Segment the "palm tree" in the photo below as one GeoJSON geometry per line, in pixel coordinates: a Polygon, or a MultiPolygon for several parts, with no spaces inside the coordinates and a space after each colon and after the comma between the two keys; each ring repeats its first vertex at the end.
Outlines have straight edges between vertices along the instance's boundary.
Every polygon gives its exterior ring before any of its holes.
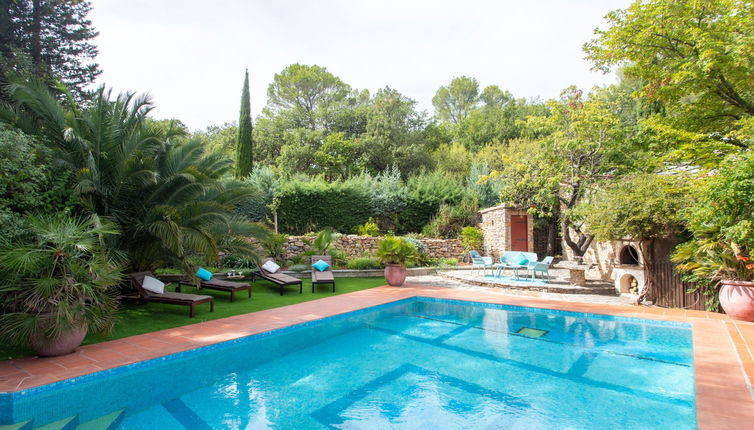
{"type": "Polygon", "coordinates": [[[151,270],[166,264],[180,267],[192,274],[196,257],[215,260],[219,251],[241,251],[253,259],[258,259],[254,247],[240,237],[265,235],[264,228],[233,215],[233,210],[240,201],[250,196],[253,191],[241,183],[228,178],[233,166],[232,161],[219,154],[207,153],[198,141],[178,139],[184,133],[177,129],[157,127],[147,116],[154,107],[149,97],[126,93],[113,97],[111,91],[101,87],[88,107],[80,108],[69,98],[61,103],[39,82],[14,79],[5,89],[16,103],[12,106],[0,106],[0,121],[8,122],[37,137],[53,150],[54,163],[71,176],[71,185],[83,208],[90,212],[114,221],[123,233],[110,244],[113,249],[125,252],[132,270],[151,270]]]}
{"type": "Polygon", "coordinates": [[[18,242],[0,242],[0,338],[20,344],[56,339],[72,330],[81,332],[79,343],[88,329],[106,332],[112,327],[116,305],[113,288],[120,282],[120,268],[103,249],[102,242],[107,236],[117,235],[117,230],[111,224],[101,222],[96,216],[86,220],[70,217],[64,214],[30,217],[28,235],[18,242]]]}

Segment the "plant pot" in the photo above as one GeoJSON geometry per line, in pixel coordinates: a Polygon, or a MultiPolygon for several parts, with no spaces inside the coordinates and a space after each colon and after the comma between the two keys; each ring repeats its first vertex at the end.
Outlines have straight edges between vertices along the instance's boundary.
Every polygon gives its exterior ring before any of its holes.
{"type": "Polygon", "coordinates": [[[721,282],[722,286],[719,292],[719,300],[722,308],[730,317],[738,320],[749,321],[754,321],[754,282],[742,281],[725,280],[721,282]]]}
{"type": "Polygon", "coordinates": [[[384,274],[385,278],[389,285],[394,286],[400,286],[404,284],[407,273],[407,270],[405,266],[398,264],[388,264],[384,270],[384,274]]]}
{"type": "Polygon", "coordinates": [[[39,356],[44,357],[58,356],[67,354],[73,352],[76,348],[80,346],[87,333],[87,326],[85,324],[79,327],[73,327],[68,330],[63,332],[59,337],[52,339],[46,336],[33,336],[30,340],[31,347],[39,356]]]}

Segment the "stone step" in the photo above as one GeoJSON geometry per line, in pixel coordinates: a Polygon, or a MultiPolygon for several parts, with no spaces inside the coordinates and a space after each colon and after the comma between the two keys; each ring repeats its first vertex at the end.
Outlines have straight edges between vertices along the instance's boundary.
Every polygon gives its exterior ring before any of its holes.
{"type": "Polygon", "coordinates": [[[447,279],[471,285],[493,288],[499,288],[524,291],[533,291],[564,294],[588,294],[612,296],[616,296],[614,288],[611,284],[590,282],[584,287],[572,285],[558,280],[528,284],[523,282],[512,281],[506,282],[505,278],[496,279],[491,277],[473,276],[465,271],[461,272],[438,272],[439,275],[447,279]]]}

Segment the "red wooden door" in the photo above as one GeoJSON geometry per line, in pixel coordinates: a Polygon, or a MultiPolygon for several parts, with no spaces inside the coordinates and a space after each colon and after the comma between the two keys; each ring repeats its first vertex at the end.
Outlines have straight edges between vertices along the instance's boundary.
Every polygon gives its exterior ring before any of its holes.
{"type": "Polygon", "coordinates": [[[528,233],[527,216],[517,215],[511,215],[511,251],[517,251],[528,252],[528,233]]]}

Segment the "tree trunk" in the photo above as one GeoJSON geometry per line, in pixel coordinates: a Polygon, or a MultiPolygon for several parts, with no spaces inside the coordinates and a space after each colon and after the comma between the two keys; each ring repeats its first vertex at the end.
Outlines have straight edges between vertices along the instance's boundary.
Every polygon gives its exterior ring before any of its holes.
{"type": "Polygon", "coordinates": [[[649,239],[639,242],[639,243],[642,256],[644,269],[645,287],[637,299],[636,304],[641,304],[648,295],[651,299],[653,297],[649,294],[653,294],[653,279],[652,275],[654,272],[654,255],[655,239],[649,239]]]}
{"type": "Polygon", "coordinates": [[[590,234],[584,234],[578,231],[575,232],[579,235],[577,242],[572,238],[570,230],[571,224],[566,218],[561,222],[563,239],[576,256],[582,256],[585,254],[593,240],[594,236],[590,234]]]}
{"type": "Polygon", "coordinates": [[[558,218],[554,215],[548,220],[547,227],[547,252],[546,250],[548,256],[555,256],[557,252],[558,228],[558,218]]]}
{"type": "Polygon", "coordinates": [[[41,56],[41,21],[42,17],[41,4],[42,0],[33,0],[32,5],[32,12],[31,35],[32,42],[31,46],[32,60],[36,70],[37,76],[41,78],[44,77],[45,71],[41,56]]]}

